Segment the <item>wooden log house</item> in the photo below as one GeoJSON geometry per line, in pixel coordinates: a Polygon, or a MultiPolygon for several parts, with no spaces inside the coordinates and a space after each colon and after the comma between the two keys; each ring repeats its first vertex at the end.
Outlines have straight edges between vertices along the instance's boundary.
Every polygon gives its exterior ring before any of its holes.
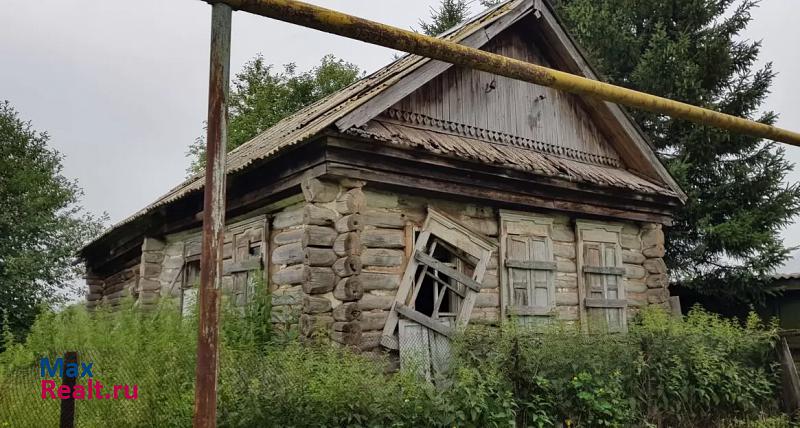
{"type": "MultiPolygon", "coordinates": [[[[408,54],[344,89],[288,117],[229,154],[227,214],[223,288],[230,298],[243,305],[252,295],[253,276],[263,274],[271,290],[273,323],[311,335],[319,332],[339,343],[368,351],[403,349],[405,337],[434,345],[469,323],[496,323],[510,317],[529,323],[568,322],[588,331],[625,331],[628,318],[646,304],[666,305],[668,297],[663,227],[671,224],[673,212],[686,198],[629,116],[616,105],[408,54]]],[[[194,176],[103,234],[81,251],[87,266],[88,306],[115,305],[130,295],[142,309],[152,308],[166,296],[175,297],[184,311],[197,297],[203,177],[194,176]]],[[[596,79],[596,75],[545,1],[513,0],[491,9],[441,36],[462,44],[596,79]]]]}

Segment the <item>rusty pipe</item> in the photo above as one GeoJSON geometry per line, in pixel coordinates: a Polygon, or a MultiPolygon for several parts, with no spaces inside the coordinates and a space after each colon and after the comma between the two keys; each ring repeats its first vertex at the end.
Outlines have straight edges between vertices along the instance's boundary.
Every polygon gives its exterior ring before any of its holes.
{"type": "Polygon", "coordinates": [[[219,341],[220,300],[225,219],[225,198],[228,94],[230,63],[230,45],[232,8],[224,3],[215,3],[212,8],[209,87],[203,220],[200,271],[200,288],[197,355],[195,379],[194,428],[211,428],[216,426],[219,341]]]}
{"type": "Polygon", "coordinates": [[[800,147],[800,133],[787,130],[742,118],[571,74],[557,70],[457,44],[453,42],[353,16],[329,9],[294,0],[205,0],[213,4],[224,3],[236,9],[294,24],[454,64],[569,92],[690,121],[698,124],[717,127],[734,132],[768,139],[800,147]]]}

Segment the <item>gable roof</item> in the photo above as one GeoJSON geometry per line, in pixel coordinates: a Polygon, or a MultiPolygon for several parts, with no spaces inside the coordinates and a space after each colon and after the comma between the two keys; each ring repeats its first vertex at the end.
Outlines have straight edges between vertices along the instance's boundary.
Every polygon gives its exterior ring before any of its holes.
{"type": "MultiPolygon", "coordinates": [[[[331,128],[341,132],[358,133],[353,127],[360,127],[398,101],[451,67],[451,64],[415,55],[407,54],[347,87],[320,100],[287,117],[246,143],[228,153],[226,165],[229,174],[242,171],[255,162],[272,157],[281,152],[308,140],[331,128]]],[[[550,26],[551,35],[577,69],[569,71],[596,79],[596,74],[558,22],[549,5],[541,0],[511,0],[491,8],[438,37],[479,49],[501,32],[532,13],[541,18],[550,26]]],[[[599,109],[622,130],[615,135],[615,148],[621,144],[626,146],[619,150],[627,162],[634,157],[645,158],[644,167],[634,174],[624,170],[613,172],[611,168],[587,170],[583,178],[598,177],[610,171],[610,175],[595,183],[620,187],[623,183],[635,183],[632,189],[646,192],[660,190],[665,194],[684,200],[685,196],[661,163],[633,121],[615,104],[589,101],[590,109],[599,109]]],[[[161,207],[202,189],[204,184],[203,174],[195,174],[149,205],[116,224],[93,242],[97,242],[111,231],[161,207]]],[[[502,155],[501,150],[489,149],[502,155]]],[[[541,172],[542,168],[531,170],[541,172]]],[[[576,175],[573,179],[582,179],[576,175]]]]}

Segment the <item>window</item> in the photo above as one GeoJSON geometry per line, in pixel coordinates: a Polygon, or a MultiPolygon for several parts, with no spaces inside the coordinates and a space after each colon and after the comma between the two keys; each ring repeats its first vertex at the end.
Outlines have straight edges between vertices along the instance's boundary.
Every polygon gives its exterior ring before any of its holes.
{"type": "Polygon", "coordinates": [[[577,229],[579,249],[578,256],[578,265],[581,269],[579,284],[583,292],[583,306],[585,310],[588,332],[618,332],[626,330],[626,311],[627,303],[625,299],[623,281],[625,272],[621,258],[621,247],[620,242],[621,226],[595,222],[577,221],[577,229]]]}
{"type": "Polygon", "coordinates": [[[447,337],[453,331],[453,327],[467,324],[477,295],[480,290],[493,245],[443,214],[429,208],[428,216],[416,240],[412,256],[407,266],[383,332],[382,345],[397,350],[399,345],[396,333],[400,316],[419,324],[432,331],[447,337]]]}
{"type": "Polygon", "coordinates": [[[531,214],[501,211],[501,261],[503,269],[503,284],[506,304],[510,314],[526,316],[550,315],[555,306],[555,294],[554,279],[556,268],[551,237],[552,219],[536,216],[531,214]]]}
{"type": "Polygon", "coordinates": [[[180,311],[183,316],[188,316],[191,312],[196,304],[198,296],[200,281],[200,263],[199,256],[194,256],[185,259],[181,284],[180,303],[180,311]]]}

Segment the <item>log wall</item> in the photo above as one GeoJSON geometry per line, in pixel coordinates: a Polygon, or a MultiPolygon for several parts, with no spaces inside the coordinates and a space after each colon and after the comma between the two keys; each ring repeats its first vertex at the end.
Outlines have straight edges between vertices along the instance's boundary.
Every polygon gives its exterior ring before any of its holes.
{"type": "MultiPolygon", "coordinates": [[[[272,295],[272,322],[286,329],[298,329],[303,337],[325,337],[337,343],[369,352],[378,351],[381,333],[413,248],[413,242],[426,217],[428,205],[443,212],[473,231],[483,235],[498,246],[491,259],[469,323],[498,323],[505,311],[501,309],[502,276],[499,246],[502,233],[500,229],[500,210],[495,207],[415,196],[371,188],[362,181],[346,179],[308,179],[303,182],[303,194],[269,215],[269,237],[262,247],[272,295]]],[[[108,277],[87,275],[87,307],[106,303],[116,307],[124,296],[132,296],[143,309],[153,308],[163,296],[180,297],[182,268],[188,255],[199,254],[199,231],[193,231],[159,239],[145,238],[141,258],[134,264],[108,277]]],[[[609,222],[621,226],[620,241],[622,260],[625,272],[623,279],[628,316],[633,316],[641,307],[651,304],[666,305],[668,278],[664,261],[664,234],[660,224],[609,222]]],[[[539,212],[536,216],[552,219],[551,240],[556,269],[554,273],[555,307],[548,318],[571,323],[580,323],[582,307],[578,286],[577,245],[575,223],[581,217],[539,212]]],[[[248,237],[248,248],[253,247],[267,226],[251,220],[240,221],[249,225],[227,233],[224,253],[226,266],[231,266],[242,235],[248,237]]],[[[243,292],[234,274],[226,273],[222,282],[225,293],[237,299],[243,292]]]]}

